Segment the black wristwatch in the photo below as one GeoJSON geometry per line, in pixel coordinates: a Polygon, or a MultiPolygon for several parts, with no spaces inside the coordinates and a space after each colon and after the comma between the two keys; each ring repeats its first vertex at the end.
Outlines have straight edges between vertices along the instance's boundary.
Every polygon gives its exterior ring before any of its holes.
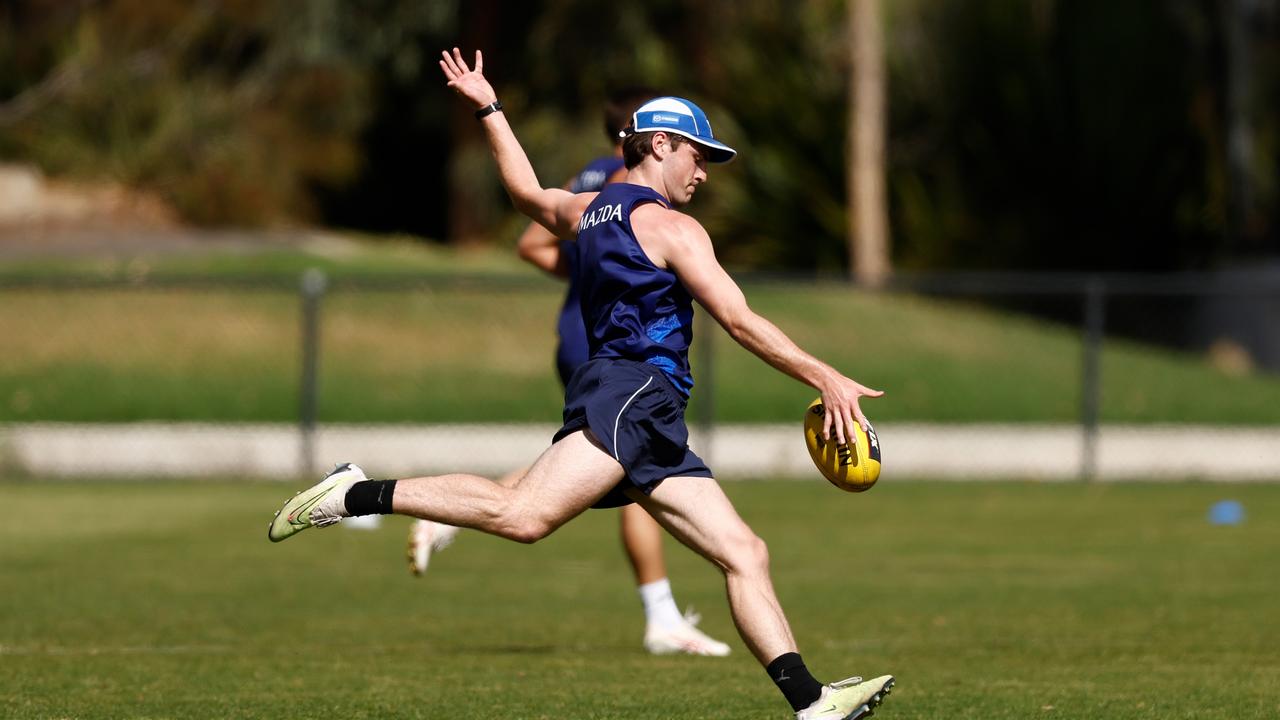
{"type": "Polygon", "coordinates": [[[493,113],[501,111],[503,108],[501,101],[495,101],[475,111],[475,116],[477,120],[482,119],[493,113]]]}

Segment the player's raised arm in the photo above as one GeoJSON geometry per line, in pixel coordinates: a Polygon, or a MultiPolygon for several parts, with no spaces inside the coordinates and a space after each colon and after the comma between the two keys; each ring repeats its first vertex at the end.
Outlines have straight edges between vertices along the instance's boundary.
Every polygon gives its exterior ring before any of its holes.
{"type": "Polygon", "coordinates": [[[741,290],[716,259],[712,243],[705,230],[693,219],[678,213],[668,212],[665,218],[662,247],[665,261],[692,295],[738,343],[775,368],[819,390],[829,411],[825,414],[823,431],[827,437],[835,436],[841,444],[853,437],[855,424],[865,428],[869,424],[859,405],[859,397],[879,397],[884,393],[861,385],[803,350],[770,321],[751,310],[741,290]]]}
{"type": "Polygon", "coordinates": [[[516,208],[522,213],[560,237],[572,238],[578,217],[590,198],[577,198],[566,190],[542,187],[526,155],[502,112],[494,90],[483,74],[483,59],[481,51],[476,51],[474,70],[470,69],[456,46],[451,52],[444,51],[439,64],[448,81],[447,85],[474,105],[477,117],[483,125],[503,183],[516,208]]]}

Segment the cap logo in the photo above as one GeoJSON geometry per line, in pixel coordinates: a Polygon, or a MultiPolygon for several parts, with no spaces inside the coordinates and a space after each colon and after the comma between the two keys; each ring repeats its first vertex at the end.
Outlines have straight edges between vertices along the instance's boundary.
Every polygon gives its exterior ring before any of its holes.
{"type": "Polygon", "coordinates": [[[661,114],[656,112],[652,117],[652,122],[662,122],[679,123],[682,119],[678,116],[661,114]]]}

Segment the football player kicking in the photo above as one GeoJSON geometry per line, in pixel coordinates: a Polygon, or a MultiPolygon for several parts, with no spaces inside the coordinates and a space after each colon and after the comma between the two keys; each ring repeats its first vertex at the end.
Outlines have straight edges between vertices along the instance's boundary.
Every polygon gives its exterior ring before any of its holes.
{"type": "Polygon", "coordinates": [[[869,715],[895,684],[892,675],[822,684],[807,670],[773,588],[766,545],[742,520],[701,459],[688,448],[684,413],[692,380],[687,359],[695,298],[736,341],[774,367],[820,391],[825,408],[823,434],[844,444],[857,424],[867,427],[858,398],[881,396],[800,349],[774,325],[750,310],[739,288],[717,262],[709,236],[698,222],[674,209],[687,203],[707,176],[708,163],[728,162],[736,152],[715,138],[705,115],[694,103],[678,98],[658,98],[636,110],[622,147],[628,176],[592,195],[541,186],[486,77],[479,52],[471,70],[456,47],[439,62],[450,86],[477,110],[504,185],[517,209],[563,239],[574,239],[582,310],[590,341],[591,359],[574,373],[566,390],[564,424],[549,447],[516,484],[509,488],[475,475],[458,474],[397,480],[369,480],[357,465],[342,464],[317,484],[286,502],[270,526],[269,539],[279,542],[309,527],[325,527],[351,516],[396,513],[479,530],[520,542],[536,542],[590,507],[636,501],[677,539],[712,562],[724,575],[730,609],[740,636],[801,720],[855,720],[869,715]]]}

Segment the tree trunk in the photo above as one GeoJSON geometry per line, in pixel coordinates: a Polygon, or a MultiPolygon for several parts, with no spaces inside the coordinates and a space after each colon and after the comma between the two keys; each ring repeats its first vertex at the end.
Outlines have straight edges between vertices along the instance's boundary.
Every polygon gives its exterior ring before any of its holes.
{"type": "Polygon", "coordinates": [[[1222,18],[1226,59],[1225,66],[1225,132],[1227,204],[1227,238],[1228,252],[1238,255],[1254,248],[1249,247],[1256,234],[1251,226],[1254,193],[1251,164],[1253,160],[1254,146],[1251,106],[1254,81],[1251,22],[1259,3],[1255,0],[1228,0],[1219,6],[1222,18]]]}
{"type": "Polygon", "coordinates": [[[849,156],[848,197],[850,216],[848,241],[851,276],[872,287],[882,284],[890,272],[885,160],[886,114],[886,86],[879,0],[848,0],[848,19],[852,61],[849,92],[850,102],[848,137],[849,156]]]}
{"type": "MultiPolygon", "coordinates": [[[[448,242],[452,246],[485,244],[492,229],[492,215],[486,183],[490,178],[485,171],[491,162],[483,130],[474,117],[475,108],[456,97],[450,97],[451,147],[448,176],[448,242]]],[[[477,49],[495,56],[498,9],[494,0],[471,0],[460,5],[461,41],[459,47],[468,64],[472,63],[477,49]]],[[[499,84],[490,78],[494,85],[499,84]]]]}

